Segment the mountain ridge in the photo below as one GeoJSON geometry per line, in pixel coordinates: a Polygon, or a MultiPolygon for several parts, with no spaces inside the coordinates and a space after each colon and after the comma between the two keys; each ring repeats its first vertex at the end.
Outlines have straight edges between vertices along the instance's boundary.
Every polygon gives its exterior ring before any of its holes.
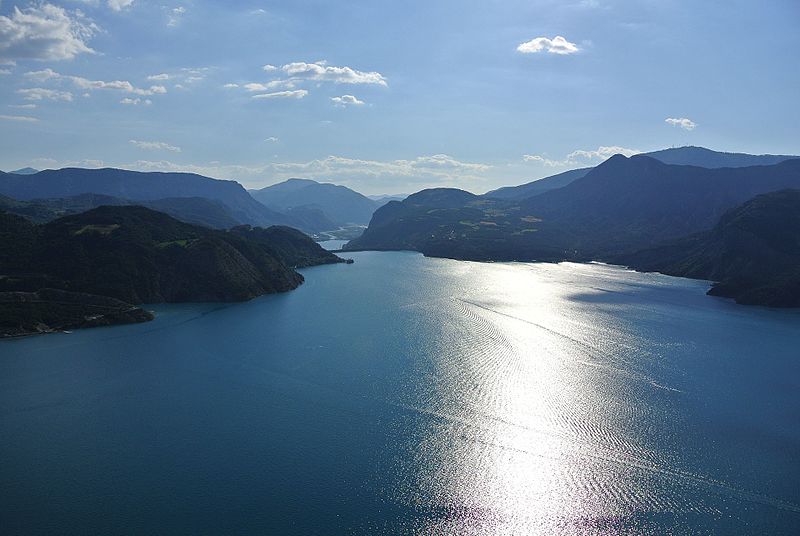
{"type": "Polygon", "coordinates": [[[289,217],[269,209],[251,197],[240,183],[232,180],[215,179],[192,173],[152,172],[142,172],[111,168],[90,169],[78,168],[64,168],[56,170],[45,170],[29,175],[16,175],[0,172],[0,194],[22,201],[38,199],[68,198],[86,194],[100,194],[133,201],[154,201],[159,199],[197,197],[215,200],[224,203],[238,223],[265,226],[277,224],[289,226],[293,223],[289,217]]]}
{"type": "Polygon", "coordinates": [[[732,298],[739,303],[786,307],[800,307],[800,190],[788,189],[759,195],[725,213],[711,230],[670,242],[614,260],[640,271],[656,271],[670,275],[711,280],[715,282],[708,294],[732,298]]]}
{"type": "MultiPolygon", "coordinates": [[[[800,156],[762,154],[764,155],[753,155],[745,153],[723,152],[696,146],[684,146],[642,153],[633,156],[647,156],[667,164],[680,165],[689,165],[713,169],[725,167],[748,167],[756,165],[773,165],[787,160],[800,158],[800,156]]],[[[547,191],[565,186],[573,181],[583,177],[594,168],[586,167],[567,171],[516,186],[503,187],[482,194],[486,197],[502,199],[522,199],[538,195],[547,191]]]]}
{"type": "Polygon", "coordinates": [[[363,236],[346,244],[344,250],[384,250],[411,249],[430,256],[482,261],[598,261],[615,262],[626,255],[711,229],[726,212],[758,195],[789,188],[800,189],[800,159],[789,159],[777,164],[736,168],[707,168],[666,164],[641,154],[629,157],[616,155],[564,187],[518,201],[487,198],[456,190],[427,190],[411,196],[402,202],[392,202],[378,210],[363,236]]]}
{"type": "Polygon", "coordinates": [[[293,178],[258,190],[248,190],[255,199],[273,210],[285,212],[300,208],[313,208],[318,209],[331,221],[338,226],[342,226],[350,224],[367,224],[375,211],[381,204],[347,187],[331,183],[322,183],[310,179],[293,178]]]}

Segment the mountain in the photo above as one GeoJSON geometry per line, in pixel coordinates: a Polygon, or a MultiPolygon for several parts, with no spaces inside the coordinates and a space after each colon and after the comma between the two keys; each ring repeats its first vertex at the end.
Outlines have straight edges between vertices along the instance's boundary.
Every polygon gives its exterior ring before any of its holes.
{"type": "Polygon", "coordinates": [[[706,148],[693,146],[666,149],[643,154],[667,164],[688,165],[709,168],[738,167],[747,167],[759,165],[774,165],[786,160],[800,158],[800,156],[780,155],[755,155],[743,153],[735,153],[714,151],[706,148]]]}
{"type": "Polygon", "coordinates": [[[293,289],[303,281],[302,276],[289,267],[343,261],[295,230],[279,227],[264,231],[269,238],[252,239],[238,231],[232,232],[214,230],[181,222],[165,214],[137,206],[104,206],[37,226],[17,216],[0,213],[0,286],[0,291],[35,292],[45,287],[110,297],[130,303],[205,301],[241,301],[263,294],[293,289]]]}
{"type": "MultiPolygon", "coordinates": [[[[273,254],[287,266],[297,268],[344,262],[339,257],[322,249],[317,243],[311,240],[301,232],[295,229],[288,227],[275,226],[267,228],[253,228],[249,226],[240,226],[230,229],[230,233],[248,241],[267,247],[273,254]]],[[[346,260],[345,263],[352,263],[352,260],[346,260]]]]}
{"type": "Polygon", "coordinates": [[[522,201],[522,209],[556,225],[572,231],[577,237],[572,246],[584,256],[593,257],[642,248],[668,239],[680,237],[711,228],[725,211],[759,194],[786,188],[800,187],[800,159],[784,161],[776,165],[713,169],[690,166],[669,165],[641,154],[629,158],[617,154],[583,177],[562,188],[522,201]]]}
{"type": "Polygon", "coordinates": [[[220,229],[230,228],[242,224],[233,217],[230,210],[220,201],[196,197],[167,198],[148,201],[133,201],[100,194],[81,194],[73,197],[49,199],[34,199],[30,201],[18,201],[5,196],[0,196],[0,209],[25,217],[35,223],[45,223],[66,215],[75,214],[105,205],[119,206],[128,205],[139,205],[168,214],[184,222],[220,229]]]}
{"type": "MultiPolygon", "coordinates": [[[[800,156],[776,155],[753,155],[742,153],[732,153],[715,151],[701,147],[688,146],[684,147],[666,149],[642,154],[667,164],[680,165],[688,165],[707,168],[744,167],[760,165],[774,165],[786,160],[800,158],[800,156]]],[[[517,186],[505,187],[488,192],[483,196],[491,198],[519,200],[538,195],[547,191],[563,187],[577,179],[584,177],[592,168],[583,168],[565,172],[517,186]]]]}
{"type": "Polygon", "coordinates": [[[560,188],[586,175],[593,168],[582,168],[580,169],[571,170],[524,184],[518,186],[504,187],[488,192],[483,195],[486,197],[500,199],[523,199],[537,195],[553,189],[560,188]]]}
{"type": "Polygon", "coordinates": [[[25,168],[18,169],[10,172],[10,173],[20,175],[29,175],[34,174],[39,172],[39,170],[29,167],[23,167],[25,168]]]}
{"type": "Polygon", "coordinates": [[[661,242],[706,230],[714,226],[724,212],[758,194],[788,188],[800,188],[800,160],[788,160],[775,165],[716,169],[669,165],[642,155],[627,157],[616,155],[566,186],[523,200],[501,200],[475,196],[466,192],[441,194],[441,190],[426,191],[411,196],[401,203],[391,202],[377,211],[363,235],[347,244],[346,249],[413,249],[429,255],[477,260],[601,260],[653,246],[661,242]]]}
{"type": "Polygon", "coordinates": [[[785,190],[760,195],[725,213],[712,230],[615,259],[640,271],[656,271],[667,274],[716,281],[709,294],[734,298],[738,303],[793,307],[800,307],[800,190],[785,190]]]}
{"type": "Polygon", "coordinates": [[[378,202],[382,205],[391,201],[401,201],[405,199],[410,194],[381,194],[377,195],[367,195],[368,198],[374,201],[378,202]]]}
{"type": "Polygon", "coordinates": [[[187,173],[138,172],[111,168],[97,169],[66,168],[57,170],[46,170],[30,175],[17,175],[0,172],[0,194],[22,201],[52,198],[70,198],[83,194],[98,194],[131,201],[152,201],[173,198],[204,198],[223,203],[236,223],[263,226],[278,224],[291,226],[294,222],[287,216],[269,209],[251,197],[241,185],[234,181],[213,179],[199,175],[187,173]]]}
{"type": "Polygon", "coordinates": [[[367,224],[375,210],[382,204],[346,187],[327,183],[321,183],[307,179],[289,179],[289,180],[258,190],[250,190],[251,195],[260,202],[275,211],[285,212],[299,208],[315,208],[320,210],[336,227],[351,224],[367,224]]]}

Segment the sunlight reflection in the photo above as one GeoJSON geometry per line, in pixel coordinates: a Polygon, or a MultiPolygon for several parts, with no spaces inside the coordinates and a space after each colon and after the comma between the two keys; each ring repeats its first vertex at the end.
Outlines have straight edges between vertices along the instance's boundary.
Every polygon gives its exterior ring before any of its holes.
{"type": "Polygon", "coordinates": [[[436,326],[439,344],[417,358],[422,362],[430,361],[428,390],[417,390],[410,406],[420,413],[420,437],[413,446],[417,460],[408,492],[431,519],[421,531],[491,534],[535,534],[577,529],[602,532],[621,517],[642,510],[688,508],[679,496],[660,497],[653,479],[675,477],[660,471],[661,458],[638,441],[629,427],[636,425],[636,395],[651,390],[650,379],[617,366],[619,357],[632,351],[625,330],[603,313],[603,307],[566,299],[563,288],[590,295],[605,291],[582,285],[580,269],[573,271],[575,280],[564,286],[563,273],[557,265],[481,265],[459,262],[453,270],[459,273],[448,302],[418,304],[418,314],[436,326]],[[561,279],[558,285],[548,284],[555,271],[561,279]]]}

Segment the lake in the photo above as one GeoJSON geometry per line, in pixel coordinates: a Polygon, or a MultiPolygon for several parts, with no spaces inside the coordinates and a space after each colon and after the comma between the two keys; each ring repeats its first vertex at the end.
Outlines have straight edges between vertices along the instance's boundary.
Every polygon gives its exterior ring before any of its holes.
{"type": "Polygon", "coordinates": [[[407,251],[346,253],[356,264],[306,268],[306,283],[295,291],[238,304],[157,305],[155,322],[0,342],[0,525],[4,534],[388,534],[799,534],[800,520],[800,313],[739,306],[705,294],[707,283],[590,264],[486,264],[427,258],[407,251]]]}

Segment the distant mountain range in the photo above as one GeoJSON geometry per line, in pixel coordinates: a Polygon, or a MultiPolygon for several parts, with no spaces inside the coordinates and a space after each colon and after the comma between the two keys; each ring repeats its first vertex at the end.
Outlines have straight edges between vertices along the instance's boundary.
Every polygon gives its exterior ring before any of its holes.
{"type": "Polygon", "coordinates": [[[0,334],[18,334],[34,330],[37,321],[61,325],[59,321],[73,322],[76,314],[100,305],[124,312],[125,304],[196,301],[242,301],[262,294],[292,290],[304,280],[294,267],[345,261],[323,249],[303,233],[286,227],[256,228],[240,226],[227,231],[214,230],[181,222],[165,214],[139,206],[104,206],[61,218],[42,225],[36,225],[19,216],[0,212],[0,334]],[[44,288],[74,293],[70,308],[62,308],[56,294],[55,302],[49,304],[44,288]],[[124,302],[103,302],[98,296],[124,302]],[[15,315],[21,321],[25,319],[24,325],[15,325],[15,315]]]}
{"type": "MultiPolygon", "coordinates": [[[[742,153],[719,152],[701,147],[687,146],[686,147],[672,148],[642,154],[667,164],[682,165],[688,165],[707,168],[742,167],[761,165],[773,165],[791,159],[800,158],[800,156],[778,155],[753,155],[742,153]]],[[[506,187],[488,192],[483,196],[500,199],[522,199],[543,193],[549,190],[560,188],[584,176],[594,168],[589,167],[567,171],[518,186],[506,187]]]]}
{"type": "MultiPolygon", "coordinates": [[[[663,243],[712,229],[727,211],[760,194],[790,188],[800,188],[800,159],[779,158],[778,164],[743,167],[710,168],[667,164],[642,154],[628,158],[618,154],[563,186],[520,199],[500,199],[489,196],[478,196],[456,189],[432,189],[413,194],[402,202],[391,202],[378,210],[363,235],[347,244],[345,249],[412,249],[427,255],[477,260],[563,261],[616,260],[663,243]]],[[[694,156],[705,152],[692,150],[685,153],[694,156]]],[[[746,160],[740,155],[733,155],[740,162],[746,160]]]]}
{"type": "Polygon", "coordinates": [[[406,198],[410,194],[381,194],[377,195],[367,195],[368,198],[382,203],[381,204],[389,203],[388,202],[393,200],[397,201],[401,201],[406,198]]]}
{"type": "Polygon", "coordinates": [[[90,193],[69,197],[50,199],[36,199],[29,201],[20,201],[4,196],[0,196],[0,210],[25,217],[35,223],[45,223],[66,215],[77,214],[101,206],[116,206],[135,205],[144,206],[167,214],[182,221],[217,229],[226,229],[242,224],[232,214],[226,205],[218,200],[199,197],[184,197],[168,198],[146,201],[133,201],[105,195],[90,193]]]}
{"type": "Polygon", "coordinates": [[[251,195],[258,201],[275,211],[287,213],[300,209],[317,209],[330,221],[339,226],[354,224],[364,225],[368,224],[375,210],[384,203],[373,200],[355,191],[343,186],[326,183],[320,183],[312,180],[295,178],[258,190],[250,190],[251,195]]]}
{"type": "Polygon", "coordinates": [[[183,221],[215,228],[227,228],[243,224],[258,226],[282,225],[291,226],[313,235],[338,229],[348,224],[366,225],[375,209],[382,204],[342,186],[318,183],[310,180],[296,179],[249,193],[238,182],[213,179],[199,175],[186,173],[137,172],[111,168],[97,169],[68,168],[42,171],[27,168],[11,173],[0,173],[0,208],[41,222],[104,205],[141,205],[165,212],[183,221]]]}
{"type": "Polygon", "coordinates": [[[348,243],[345,249],[416,250],[428,255],[472,260],[577,261],[598,260],[626,264],[637,268],[715,280],[712,293],[732,297],[743,303],[792,305],[798,280],[794,215],[797,192],[800,187],[800,158],[783,155],[753,155],[717,152],[698,147],[685,147],[629,157],[617,155],[593,168],[573,170],[540,180],[479,195],[453,188],[429,189],[382,204],[345,187],[303,179],[293,179],[249,193],[238,183],[183,173],[144,173],[114,169],[91,170],[72,168],[17,174],[0,172],[0,290],[30,293],[9,298],[14,303],[34,303],[42,288],[107,296],[124,302],[239,299],[292,286],[292,268],[323,262],[318,246],[310,247],[306,236],[284,227],[261,228],[275,224],[291,226],[311,234],[338,228],[354,236],[369,222],[364,234],[348,243]],[[174,269],[199,268],[178,285],[174,269]],[[219,285],[201,285],[196,277],[220,281],[219,285]]]}
{"type": "Polygon", "coordinates": [[[431,189],[414,194],[402,202],[391,202],[377,211],[364,235],[348,244],[348,249],[413,249],[433,255],[480,260],[594,260],[655,245],[661,242],[711,228],[725,211],[759,194],[786,188],[800,188],[800,159],[786,161],[773,166],[713,169],[664,164],[650,157],[616,155],[568,185],[520,201],[492,199],[455,189],[431,189]]]}
{"type": "Polygon", "coordinates": [[[46,170],[28,175],[0,173],[0,194],[22,201],[40,199],[67,198],[89,193],[104,195],[135,202],[188,197],[202,198],[219,201],[227,208],[231,217],[239,223],[263,226],[279,224],[287,225],[292,223],[288,217],[271,210],[254,200],[240,184],[234,181],[219,180],[188,173],[139,172],[110,168],[97,169],[65,168],[57,170],[46,170]]]}
{"type": "Polygon", "coordinates": [[[8,173],[0,172],[0,209],[25,216],[36,222],[45,222],[65,215],[77,213],[104,205],[142,205],[164,212],[186,222],[221,229],[243,224],[258,226],[283,225],[294,227],[314,236],[358,236],[377,208],[394,198],[401,199],[405,196],[383,196],[376,201],[344,186],[304,179],[292,179],[261,189],[247,191],[236,181],[220,180],[189,173],[138,172],[112,168],[94,169],[71,168],[39,171],[31,167],[8,173]]]}
{"type": "Polygon", "coordinates": [[[644,154],[667,164],[686,165],[709,168],[731,168],[774,165],[787,160],[800,158],[800,156],[784,155],[755,155],[743,153],[721,152],[695,146],[686,146],[684,147],[672,148],[650,152],[644,154]]]}

